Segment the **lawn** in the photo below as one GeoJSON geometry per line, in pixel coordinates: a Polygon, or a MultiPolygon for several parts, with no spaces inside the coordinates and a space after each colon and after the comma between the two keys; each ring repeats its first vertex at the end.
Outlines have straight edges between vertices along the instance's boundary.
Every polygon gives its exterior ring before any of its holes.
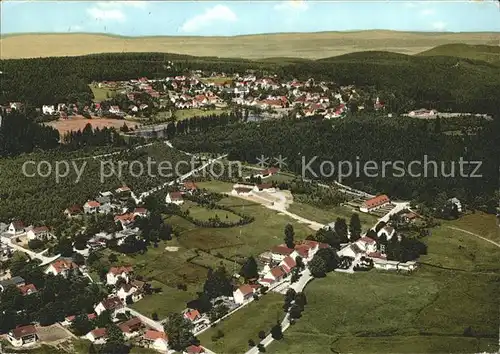
{"type": "MultiPolygon", "coordinates": [[[[481,212],[477,212],[473,214],[468,214],[464,216],[457,220],[446,222],[444,224],[455,227],[460,228],[472,232],[496,242],[500,244],[500,228],[497,224],[496,216],[492,214],[486,214],[481,212]]],[[[473,237],[472,235],[469,236],[473,237]]]]}
{"type": "Polygon", "coordinates": [[[218,203],[228,206],[233,209],[247,215],[253,216],[255,220],[249,224],[232,228],[195,228],[186,231],[181,234],[179,241],[186,249],[202,249],[216,255],[220,254],[226,257],[241,261],[251,255],[255,256],[267,250],[273,246],[283,242],[284,228],[288,223],[293,225],[296,239],[303,239],[311,233],[310,229],[305,225],[297,223],[293,219],[270,210],[258,204],[245,200],[233,197],[226,197],[218,203]]]}
{"type": "Polygon", "coordinates": [[[217,353],[244,353],[249,349],[247,340],[252,339],[258,343],[258,332],[262,330],[269,334],[271,328],[278,320],[281,321],[284,316],[283,309],[283,296],[275,293],[268,293],[258,300],[251,303],[244,308],[236,312],[212,328],[203,333],[198,337],[202,345],[217,353]],[[212,342],[212,337],[219,331],[223,331],[224,337],[212,342]]]}
{"type": "Polygon", "coordinates": [[[273,343],[268,350],[277,353],[347,352],[352,353],[411,353],[474,352],[498,350],[498,330],[500,323],[498,314],[500,282],[498,255],[490,245],[484,241],[463,237],[442,226],[424,241],[428,244],[428,255],[422,257],[422,261],[444,267],[462,269],[457,271],[422,264],[418,270],[409,275],[378,271],[350,275],[339,273],[330,273],[326,278],[314,280],[306,289],[308,303],[301,319],[285,333],[285,339],[278,343],[273,343]],[[476,334],[476,338],[464,337],[464,330],[470,326],[476,334]]]}
{"type": "Polygon", "coordinates": [[[222,193],[231,192],[233,185],[232,183],[225,182],[217,180],[213,180],[209,181],[203,182],[198,182],[196,183],[199,189],[206,189],[209,191],[213,192],[222,193]]]}
{"type": "Polygon", "coordinates": [[[193,109],[183,109],[175,111],[173,115],[176,119],[178,121],[179,121],[191,118],[196,116],[199,117],[203,117],[213,115],[220,115],[224,113],[228,113],[231,111],[227,109],[210,109],[208,110],[192,108],[193,109]]]}
{"type": "Polygon", "coordinates": [[[209,209],[192,202],[186,200],[182,206],[183,211],[189,210],[189,215],[195,219],[203,221],[207,221],[216,217],[219,217],[220,220],[228,222],[237,222],[241,220],[239,216],[233,213],[220,209],[209,209]]]}
{"type": "Polygon", "coordinates": [[[375,216],[357,211],[350,207],[346,206],[331,207],[321,208],[304,203],[294,202],[289,206],[288,211],[300,216],[320,223],[327,224],[335,221],[339,217],[346,219],[347,224],[348,223],[353,213],[357,213],[360,217],[363,229],[365,230],[375,225],[378,219],[375,216]]]}
{"type": "Polygon", "coordinates": [[[89,86],[91,89],[94,96],[94,102],[100,102],[113,97],[116,93],[116,90],[105,88],[93,87],[90,83],[89,86]]]}
{"type": "Polygon", "coordinates": [[[162,292],[146,296],[141,300],[131,305],[131,307],[146,316],[151,317],[153,312],[157,313],[160,320],[166,318],[171,312],[180,312],[185,309],[188,302],[196,298],[196,291],[189,287],[187,291],[183,291],[176,288],[173,288],[157,282],[153,282],[153,288],[161,287],[162,292]]]}

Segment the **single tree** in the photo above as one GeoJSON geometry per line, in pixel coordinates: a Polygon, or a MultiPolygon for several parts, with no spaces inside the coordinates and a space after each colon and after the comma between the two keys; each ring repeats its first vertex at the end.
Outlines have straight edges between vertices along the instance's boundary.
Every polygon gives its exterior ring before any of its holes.
{"type": "Polygon", "coordinates": [[[251,257],[248,257],[241,269],[239,274],[247,280],[250,279],[257,278],[259,277],[258,268],[257,262],[253,256],[249,256],[251,257]]]}
{"type": "Polygon", "coordinates": [[[285,227],[284,234],[284,239],[285,243],[288,248],[294,248],[294,230],[292,225],[291,224],[287,224],[285,227]]]}
{"type": "Polygon", "coordinates": [[[278,321],[278,323],[272,327],[271,332],[272,338],[275,340],[280,340],[283,338],[283,334],[281,325],[278,321]]]}
{"type": "Polygon", "coordinates": [[[327,269],[327,264],[324,258],[320,256],[316,255],[315,255],[312,260],[308,263],[308,267],[314,277],[323,277],[326,275],[327,269]]]}
{"type": "Polygon", "coordinates": [[[167,318],[164,328],[165,333],[168,333],[169,337],[169,345],[172,349],[180,352],[182,351],[191,344],[194,338],[192,331],[193,325],[190,321],[184,318],[182,314],[178,313],[171,313],[167,318]]]}
{"type": "Polygon", "coordinates": [[[349,226],[350,236],[350,241],[353,242],[358,240],[361,236],[361,222],[358,214],[354,213],[351,217],[349,226]]]}
{"type": "Polygon", "coordinates": [[[348,236],[348,228],[346,222],[346,220],[342,218],[337,218],[336,222],[335,220],[334,230],[336,234],[339,237],[340,243],[346,243],[349,241],[348,236]]]}

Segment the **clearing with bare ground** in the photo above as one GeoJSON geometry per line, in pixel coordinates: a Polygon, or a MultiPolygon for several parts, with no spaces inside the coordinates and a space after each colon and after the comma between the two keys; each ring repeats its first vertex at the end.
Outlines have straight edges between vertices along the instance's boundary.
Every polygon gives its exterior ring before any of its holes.
{"type": "Polygon", "coordinates": [[[63,119],[46,123],[44,125],[50,126],[58,130],[61,135],[66,133],[70,131],[74,131],[83,130],[87,124],[91,124],[92,127],[101,129],[105,127],[110,127],[118,129],[122,127],[124,123],[129,127],[134,127],[141,124],[133,122],[118,119],[102,118],[97,118],[89,119],[82,117],[72,117],[68,119],[63,119]]]}
{"type": "Polygon", "coordinates": [[[408,54],[415,54],[443,44],[459,43],[472,44],[490,44],[497,45],[500,38],[500,33],[479,32],[473,33],[426,33],[374,30],[370,31],[301,33],[285,33],[226,37],[176,36],[136,37],[125,37],[102,34],[69,33],[63,34],[23,34],[3,35],[0,41],[2,59],[9,59],[38,57],[75,56],[98,53],[137,52],[153,52],[174,53],[198,56],[233,57],[255,59],[278,57],[291,57],[311,59],[323,58],[361,51],[379,50],[408,54]]]}

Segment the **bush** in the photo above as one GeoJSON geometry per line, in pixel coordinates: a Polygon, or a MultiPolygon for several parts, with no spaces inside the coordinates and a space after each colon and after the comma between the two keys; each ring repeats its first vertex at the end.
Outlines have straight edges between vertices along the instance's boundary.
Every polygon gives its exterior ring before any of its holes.
{"type": "Polygon", "coordinates": [[[259,344],[257,347],[260,353],[265,353],[266,351],[265,347],[263,346],[265,345],[259,344]]]}
{"type": "Polygon", "coordinates": [[[256,344],[254,340],[253,339],[249,339],[248,342],[249,347],[254,347],[256,344]]]}
{"type": "Polygon", "coordinates": [[[38,250],[43,248],[44,246],[44,242],[41,240],[37,239],[33,239],[28,242],[28,245],[31,250],[38,250]]]}
{"type": "Polygon", "coordinates": [[[266,335],[265,331],[261,331],[263,330],[259,331],[258,335],[259,339],[263,340],[266,336],[266,335]]]}

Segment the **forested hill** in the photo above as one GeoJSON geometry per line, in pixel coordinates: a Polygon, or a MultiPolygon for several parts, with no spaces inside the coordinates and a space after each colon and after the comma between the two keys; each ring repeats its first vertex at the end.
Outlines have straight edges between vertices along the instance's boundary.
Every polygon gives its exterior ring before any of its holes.
{"type": "Polygon", "coordinates": [[[447,56],[486,61],[500,66],[500,46],[476,45],[471,45],[459,43],[449,44],[441,45],[418,54],[418,56],[447,56]]]}
{"type": "MultiPolygon", "coordinates": [[[[336,169],[339,161],[350,161],[354,167],[357,160],[361,163],[359,177],[355,172],[342,180],[347,184],[372,193],[387,193],[393,197],[408,199],[416,198],[428,205],[432,205],[436,195],[445,192],[449,197],[456,196],[479,208],[492,211],[498,201],[493,196],[498,187],[498,172],[500,145],[500,120],[483,121],[475,131],[465,129],[462,135],[449,135],[441,132],[439,120],[432,122],[400,118],[392,119],[386,118],[356,118],[339,121],[301,121],[295,120],[271,121],[211,129],[200,133],[179,136],[173,140],[173,144],[181,150],[194,152],[205,151],[216,153],[230,152],[230,158],[255,163],[257,157],[263,155],[269,157],[284,156],[290,170],[302,175],[303,170],[316,155],[317,159],[310,166],[320,179],[320,164],[324,161],[332,161],[336,169]],[[380,167],[383,161],[401,161],[406,166],[413,161],[423,161],[427,154],[427,161],[436,161],[439,171],[436,178],[432,166],[428,167],[427,178],[418,164],[412,168],[413,177],[407,171],[403,177],[391,167],[387,167],[387,173],[383,175],[380,167]],[[460,177],[458,162],[461,157],[466,161],[481,161],[480,178],[460,177]],[[379,165],[378,176],[371,176],[372,170],[367,173],[363,172],[363,164],[367,161],[374,161],[379,165]],[[450,173],[452,161],[455,165],[455,177],[438,177],[450,173]],[[420,172],[422,176],[414,176],[420,172]],[[443,160],[444,167],[440,167],[443,160]]],[[[339,178],[338,169],[328,177],[330,169],[325,165],[325,174],[322,179],[327,181],[339,178]]],[[[305,178],[315,178],[307,168],[305,178]]]]}
{"type": "Polygon", "coordinates": [[[135,53],[107,54],[71,57],[7,60],[0,61],[1,81],[0,103],[11,101],[23,101],[37,106],[67,101],[90,100],[93,95],[87,85],[93,81],[112,80],[124,80],[145,76],[152,78],[184,74],[191,69],[196,69],[229,73],[242,73],[249,69],[256,70],[259,75],[275,73],[284,78],[296,78],[301,79],[313,77],[318,80],[331,80],[343,85],[354,84],[359,87],[370,86],[386,94],[387,98],[393,97],[393,105],[410,102],[413,107],[427,107],[445,111],[449,110],[488,113],[494,113],[498,106],[498,92],[500,92],[500,67],[481,61],[448,57],[409,56],[384,52],[361,52],[316,61],[290,58],[272,59],[257,61],[209,57],[193,57],[184,55],[156,53],[135,53]],[[168,68],[166,64],[169,60],[174,62],[174,70],[168,68]]]}

